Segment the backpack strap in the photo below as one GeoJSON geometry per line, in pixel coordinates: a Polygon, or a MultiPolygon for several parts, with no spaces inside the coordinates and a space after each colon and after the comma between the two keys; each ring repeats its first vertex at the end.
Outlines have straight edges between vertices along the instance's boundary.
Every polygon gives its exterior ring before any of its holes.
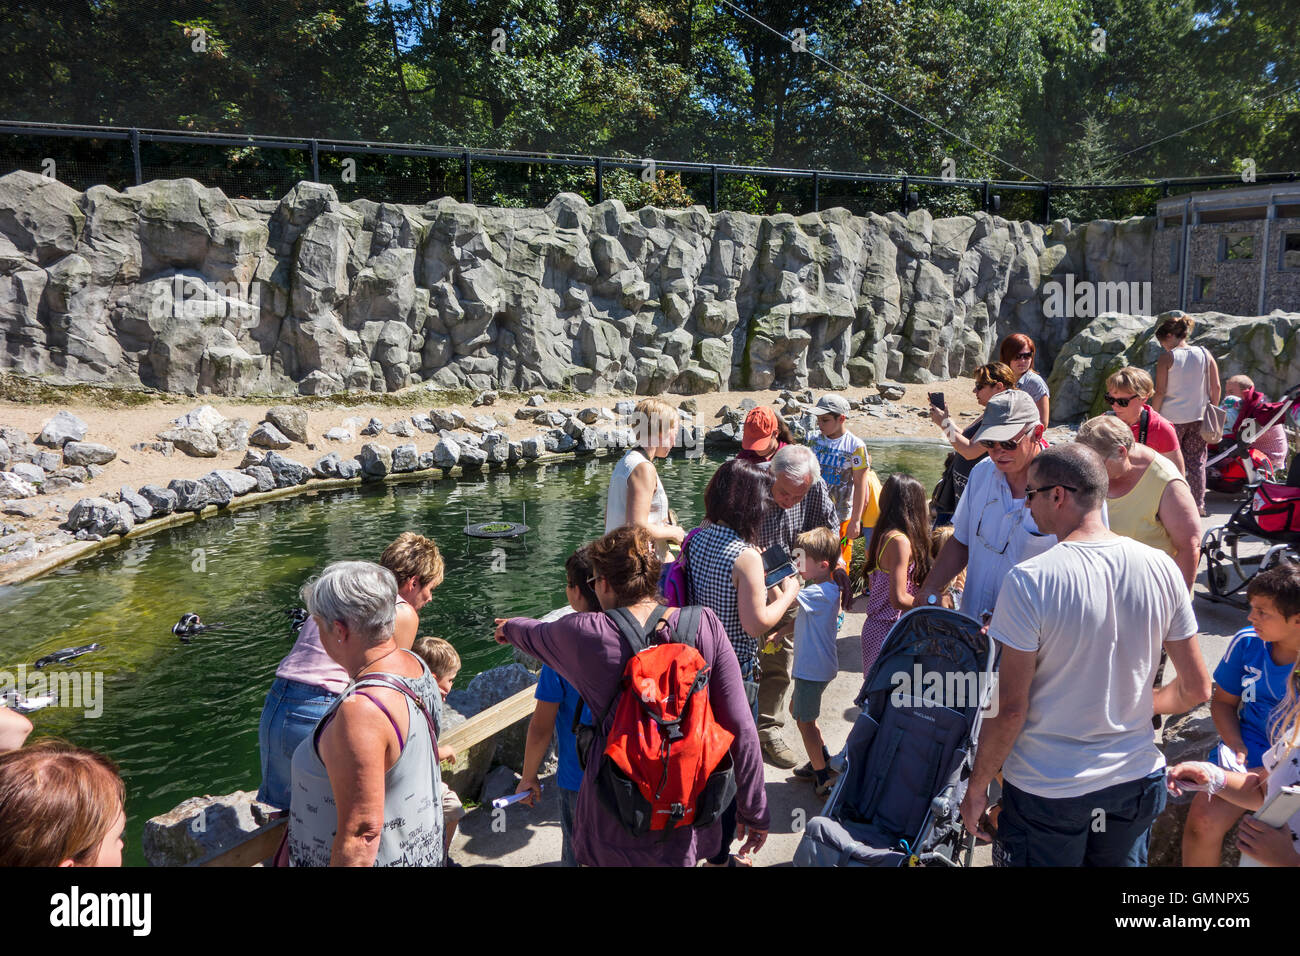
{"type": "Polygon", "coordinates": [[[633,655],[641,652],[650,646],[650,635],[654,634],[667,609],[659,603],[643,625],[639,624],[628,608],[624,607],[609,609],[604,612],[617,626],[620,634],[629,646],[633,655]]]}
{"type": "Polygon", "coordinates": [[[1138,442],[1146,445],[1150,418],[1149,410],[1144,406],[1140,414],[1138,442]]]}
{"type": "MultiPolygon", "coordinates": [[[[417,695],[403,682],[396,680],[381,672],[364,675],[363,679],[354,684],[352,690],[355,691],[368,686],[383,686],[401,693],[414,702],[419,712],[424,716],[428,726],[434,755],[435,763],[440,761],[437,733],[432,715],[425,706],[421,698],[417,695]]],[[[326,721],[321,721],[314,734],[312,746],[318,745],[320,733],[323,731],[326,721]]],[[[391,715],[380,705],[381,710],[383,710],[396,730],[396,725],[391,715]]],[[[361,695],[366,697],[378,706],[378,701],[368,695],[361,695]]],[[[398,732],[399,743],[402,737],[398,732]]]]}

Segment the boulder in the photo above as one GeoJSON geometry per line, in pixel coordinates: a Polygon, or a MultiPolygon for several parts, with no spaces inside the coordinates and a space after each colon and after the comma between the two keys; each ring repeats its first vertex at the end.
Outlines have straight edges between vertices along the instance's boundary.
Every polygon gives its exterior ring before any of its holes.
{"type": "Polygon", "coordinates": [[[176,500],[175,510],[180,512],[199,511],[208,505],[213,503],[211,486],[204,481],[188,479],[172,479],[167,488],[175,494],[176,500]]]}
{"type": "Polygon", "coordinates": [[[412,443],[405,443],[393,448],[391,460],[392,472],[397,473],[403,473],[415,471],[419,465],[419,455],[416,445],[412,443]]]}
{"type": "Polygon", "coordinates": [[[361,465],[354,459],[341,459],[337,452],[331,452],[319,459],[311,468],[312,473],[315,477],[323,479],[336,479],[343,478],[348,479],[359,476],[361,472],[361,465]]]}
{"type": "Polygon", "coordinates": [[[324,433],[324,438],[331,441],[344,442],[350,442],[354,440],[353,434],[345,428],[336,427],[330,429],[324,433]]]}
{"type": "Polygon", "coordinates": [[[509,442],[505,435],[499,432],[489,432],[484,437],[484,441],[482,445],[482,450],[487,456],[486,461],[493,463],[505,463],[509,457],[509,442]]]}
{"type": "Polygon", "coordinates": [[[484,433],[492,431],[497,428],[497,423],[495,419],[484,415],[478,415],[465,422],[465,426],[478,433],[484,433]]]}
{"type": "Polygon", "coordinates": [[[102,538],[112,534],[125,533],[134,527],[134,517],[129,507],[102,497],[81,498],[70,510],[64,526],[73,533],[84,532],[88,535],[96,535],[102,538]]]}
{"type": "Polygon", "coordinates": [[[432,451],[434,464],[438,467],[446,469],[456,466],[459,462],[461,451],[459,444],[450,437],[444,437],[437,443],[432,451]]]}
{"type": "Polygon", "coordinates": [[[4,514],[30,518],[40,515],[46,506],[38,501],[28,500],[16,500],[3,500],[0,504],[0,509],[4,514]]]}
{"type": "Polygon", "coordinates": [[[0,498],[7,499],[23,499],[36,496],[38,492],[35,486],[20,475],[13,472],[0,472],[0,498]]]}
{"type": "Polygon", "coordinates": [[[199,479],[199,483],[208,491],[209,504],[220,506],[228,505],[235,496],[231,486],[211,473],[199,479]]]}
{"type": "Polygon", "coordinates": [[[39,490],[42,495],[49,495],[60,494],[66,491],[80,489],[84,487],[83,483],[66,477],[58,476],[51,476],[39,485],[39,490]]]}
{"type": "Polygon", "coordinates": [[[372,417],[361,430],[360,434],[364,436],[373,436],[379,434],[383,429],[383,423],[378,419],[372,417]]]}
{"type": "Polygon", "coordinates": [[[170,444],[185,454],[194,457],[216,457],[220,449],[215,432],[206,429],[183,427],[178,427],[159,432],[157,438],[161,441],[170,444]]]}
{"type": "Polygon", "coordinates": [[[170,457],[175,447],[173,443],[169,441],[154,441],[150,442],[140,442],[132,444],[131,449],[134,451],[146,451],[160,454],[166,457],[170,457]]]}
{"type": "Polygon", "coordinates": [[[388,433],[398,437],[412,437],[414,434],[414,429],[410,421],[402,419],[397,419],[384,430],[388,433]]]}
{"type": "Polygon", "coordinates": [[[240,418],[224,421],[214,432],[219,451],[241,451],[247,447],[251,425],[247,419],[240,418]]]}
{"type": "Polygon", "coordinates": [[[177,428],[184,429],[198,429],[210,432],[214,432],[226,419],[210,405],[202,405],[173,420],[171,424],[177,428]]]}
{"type": "Polygon", "coordinates": [[[277,488],[291,487],[305,483],[311,476],[310,470],[300,463],[287,459],[273,451],[266,454],[263,464],[272,474],[277,488]]]}
{"type": "Polygon", "coordinates": [[[241,471],[257,465],[261,465],[264,459],[265,453],[256,452],[250,449],[245,454],[238,467],[241,471]]]}
{"type": "Polygon", "coordinates": [[[364,475],[371,477],[382,477],[393,471],[393,452],[386,446],[368,442],[362,448],[357,457],[364,475]]]}
{"type": "Polygon", "coordinates": [[[292,443],[276,426],[268,422],[263,422],[256,427],[248,438],[249,444],[271,449],[282,450],[291,447],[292,443]]]}
{"type": "Polygon", "coordinates": [[[494,404],[498,397],[498,392],[491,390],[480,392],[480,394],[472,401],[472,407],[487,406],[494,404]]]}
{"type": "Polygon", "coordinates": [[[46,422],[38,436],[35,440],[37,444],[53,447],[60,448],[69,441],[81,441],[87,433],[89,426],[76,416],[69,412],[62,410],[46,422]]]}
{"type": "Polygon", "coordinates": [[[600,418],[600,409],[593,407],[589,407],[581,410],[576,416],[579,421],[586,425],[594,425],[600,418]]]}
{"type": "Polygon", "coordinates": [[[196,797],[185,801],[169,812],[152,818],[145,823],[143,841],[145,858],[151,866],[161,867],[183,866],[227,850],[239,843],[273,819],[275,808],[258,802],[254,792],[237,791],[229,795],[196,797]]]}
{"type": "Polygon", "coordinates": [[[525,404],[530,407],[539,407],[545,404],[545,400],[543,396],[539,395],[531,395],[525,404]]]}
{"type": "Polygon", "coordinates": [[[65,464],[82,466],[93,465],[104,465],[117,457],[116,451],[104,445],[95,443],[78,441],[71,441],[63,446],[63,460],[65,464]]]}
{"type": "Polygon", "coordinates": [[[434,425],[430,416],[422,413],[418,413],[415,415],[411,416],[410,423],[418,430],[425,433],[436,433],[437,429],[434,425]]]}
{"type": "Polygon", "coordinates": [[[264,465],[259,464],[241,468],[243,472],[257,481],[257,492],[262,493],[270,491],[277,487],[275,475],[270,468],[264,465]]]}
{"type": "Polygon", "coordinates": [[[432,450],[428,450],[419,454],[419,470],[428,470],[436,467],[436,461],[432,450]]]}
{"type": "Polygon", "coordinates": [[[150,505],[152,518],[157,518],[171,513],[176,509],[179,498],[175,491],[152,484],[147,484],[140,487],[138,494],[150,505]]]}
{"type": "Polygon", "coordinates": [[[480,448],[474,447],[462,447],[459,459],[459,465],[463,468],[471,468],[480,467],[487,462],[487,453],[480,448]]]}
{"type": "Polygon", "coordinates": [[[11,473],[35,485],[42,483],[46,477],[46,472],[41,466],[28,462],[12,462],[9,469],[11,473]]]}
{"type": "Polygon", "coordinates": [[[538,437],[530,437],[523,439],[520,443],[521,455],[526,460],[532,460],[538,458],[545,449],[544,440],[538,437]]]}
{"type": "Polygon", "coordinates": [[[129,486],[122,486],[120,490],[120,501],[127,504],[131,509],[136,522],[142,522],[150,519],[155,516],[153,506],[146,498],[132,490],[129,486]]]}
{"type": "Polygon", "coordinates": [[[876,384],[876,388],[879,394],[885,399],[889,401],[901,401],[905,396],[906,392],[905,387],[899,384],[890,382],[882,382],[876,384]]]}
{"type": "Polygon", "coordinates": [[[272,425],[281,433],[292,441],[306,444],[310,439],[308,413],[306,409],[294,406],[282,405],[273,407],[267,410],[264,421],[272,425]]]}
{"type": "Polygon", "coordinates": [[[231,494],[236,497],[242,496],[257,490],[257,480],[248,474],[239,471],[228,469],[218,469],[206,476],[222,483],[227,486],[231,494]]]}

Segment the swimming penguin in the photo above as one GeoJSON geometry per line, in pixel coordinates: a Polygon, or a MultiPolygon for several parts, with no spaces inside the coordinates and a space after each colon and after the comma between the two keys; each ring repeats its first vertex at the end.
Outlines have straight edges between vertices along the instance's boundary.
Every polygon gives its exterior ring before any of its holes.
{"type": "Polygon", "coordinates": [[[295,607],[286,610],[290,623],[291,629],[294,633],[298,633],[309,618],[310,614],[305,608],[295,607]]]}
{"type": "Polygon", "coordinates": [[[34,664],[35,669],[41,669],[50,664],[57,663],[63,663],[90,652],[102,649],[102,645],[98,643],[94,643],[71,648],[60,649],[37,660],[34,664]]]}
{"type": "Polygon", "coordinates": [[[0,696],[0,707],[6,707],[20,714],[25,714],[34,712],[55,703],[56,698],[52,695],[43,695],[32,697],[25,697],[15,690],[11,690],[0,696]]]}
{"type": "Polygon", "coordinates": [[[192,637],[207,630],[225,627],[224,623],[203,624],[198,615],[191,612],[187,612],[181,616],[177,624],[173,626],[172,633],[178,636],[185,643],[190,643],[192,637]]]}

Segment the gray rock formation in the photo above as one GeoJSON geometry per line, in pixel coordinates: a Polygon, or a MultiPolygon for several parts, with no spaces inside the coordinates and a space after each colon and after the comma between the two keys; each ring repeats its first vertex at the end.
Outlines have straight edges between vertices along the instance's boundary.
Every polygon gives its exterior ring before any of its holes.
{"type": "Polygon", "coordinates": [[[17,473],[0,471],[0,498],[7,499],[22,499],[33,497],[38,493],[36,487],[17,473]]]}
{"type": "Polygon", "coordinates": [[[221,482],[228,488],[233,496],[239,497],[254,491],[257,487],[256,479],[244,473],[229,469],[220,469],[212,472],[208,477],[221,482]]]}
{"type": "Polygon", "coordinates": [[[261,493],[270,491],[277,487],[276,478],[270,468],[260,464],[245,467],[241,470],[246,474],[255,479],[257,483],[257,492],[261,493]]]}
{"type": "Polygon", "coordinates": [[[274,478],[275,486],[279,488],[289,487],[305,483],[311,476],[310,469],[300,463],[287,459],[273,451],[267,453],[263,461],[263,466],[269,470],[274,478]]]}
{"type": "Polygon", "coordinates": [[[367,443],[362,448],[357,458],[360,463],[363,474],[373,477],[382,477],[390,473],[393,469],[393,455],[391,450],[386,446],[374,443],[367,443]]]}
{"type": "Polygon", "coordinates": [[[95,443],[78,441],[70,441],[63,446],[63,460],[65,464],[80,466],[97,465],[106,464],[117,457],[116,451],[107,446],[95,443]]]}
{"type": "Polygon", "coordinates": [[[419,455],[416,445],[411,443],[405,443],[395,447],[392,452],[391,465],[393,473],[402,473],[414,471],[419,467],[419,455]]]}
{"type": "Polygon", "coordinates": [[[183,479],[174,479],[169,482],[168,488],[176,497],[175,510],[183,512],[190,511],[199,511],[208,505],[213,503],[211,486],[203,480],[183,479]]]}
{"type": "Polygon", "coordinates": [[[270,449],[283,450],[291,447],[292,443],[276,426],[268,422],[263,422],[257,426],[249,436],[248,440],[250,444],[270,449]]]}
{"type": "Polygon", "coordinates": [[[167,813],[154,817],[146,822],[143,835],[144,855],[151,866],[183,866],[231,848],[271,821],[275,808],[258,802],[254,792],[238,791],[228,795],[191,798],[167,813]]]}
{"type": "Polygon", "coordinates": [[[120,501],[128,505],[131,509],[137,523],[154,518],[154,509],[152,504],[145,498],[134,491],[128,486],[123,486],[120,490],[120,501]]]}
{"type": "Polygon", "coordinates": [[[1008,331],[1027,331],[1039,344],[1039,367],[1045,370],[1080,323],[1043,318],[1044,283],[1067,272],[1080,280],[1150,281],[1154,219],[1041,227],[985,215],[933,220],[926,211],[859,217],[839,208],[798,216],[644,208],[632,214],[614,199],[590,207],[575,194],[560,194],[544,210],[476,207],[445,198],[420,206],[338,200],[331,186],[300,182],[275,205],[232,202],[220,191],[187,179],[151,182],[119,192],[100,185],[81,193],[28,171],[0,176],[0,367],[59,380],[148,386],[186,394],[322,394],[350,389],[390,391],[422,382],[444,387],[696,393],[721,387],[839,387],[882,380],[926,381],[971,371],[1008,331]]]}
{"type": "Polygon", "coordinates": [[[70,441],[80,441],[85,437],[89,426],[83,421],[67,411],[61,410],[43,426],[42,431],[36,439],[37,444],[58,448],[70,441]]]}
{"type": "Polygon", "coordinates": [[[185,454],[196,457],[216,457],[219,452],[217,437],[213,431],[201,428],[187,428],[179,427],[160,432],[157,437],[164,442],[169,443],[185,454]]]}
{"type": "Polygon", "coordinates": [[[69,531],[102,537],[112,534],[129,532],[134,526],[135,520],[129,505],[111,501],[105,498],[81,498],[69,511],[65,526],[69,531]]]}
{"type": "Polygon", "coordinates": [[[146,484],[139,489],[139,495],[149,503],[152,509],[152,517],[156,518],[161,517],[174,511],[178,503],[178,495],[170,489],[151,484],[146,484]]]}
{"type": "Polygon", "coordinates": [[[309,427],[308,412],[304,409],[293,406],[281,405],[269,409],[266,414],[264,420],[272,425],[293,442],[304,443],[309,442],[309,427]]]}

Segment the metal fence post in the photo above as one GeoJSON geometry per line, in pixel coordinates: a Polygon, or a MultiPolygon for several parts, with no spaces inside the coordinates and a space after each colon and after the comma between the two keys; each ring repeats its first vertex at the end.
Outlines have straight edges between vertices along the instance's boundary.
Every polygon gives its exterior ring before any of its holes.
{"type": "Polygon", "coordinates": [[[901,180],[900,207],[901,214],[905,216],[908,214],[908,189],[909,183],[908,178],[905,174],[901,180]]]}
{"type": "Polygon", "coordinates": [[[315,138],[310,141],[311,149],[312,177],[314,182],[320,182],[319,161],[319,153],[318,142],[315,138]]]}
{"type": "Polygon", "coordinates": [[[812,176],[813,190],[813,211],[816,212],[820,211],[820,172],[814,171],[812,176]]]}
{"type": "Polygon", "coordinates": [[[711,211],[715,213],[719,211],[719,173],[717,167],[713,166],[711,169],[711,182],[710,203],[711,211]]]}
{"type": "Polygon", "coordinates": [[[141,185],[143,181],[140,151],[140,143],[139,130],[136,128],[130,128],[130,143],[133,160],[135,185],[141,185]]]}
{"type": "Polygon", "coordinates": [[[1043,217],[1043,224],[1047,225],[1051,223],[1051,183],[1044,183],[1043,194],[1043,207],[1042,211],[1043,217]]]}
{"type": "Polygon", "coordinates": [[[990,181],[986,179],[983,181],[982,200],[982,207],[984,212],[990,212],[990,181]]]}
{"type": "Polygon", "coordinates": [[[464,153],[463,165],[464,163],[465,191],[465,201],[468,205],[473,203],[472,170],[472,162],[471,155],[468,151],[464,153]]]}
{"type": "Polygon", "coordinates": [[[603,170],[604,166],[602,158],[598,157],[594,159],[595,183],[595,200],[597,204],[603,201],[604,197],[603,192],[603,170]]]}

